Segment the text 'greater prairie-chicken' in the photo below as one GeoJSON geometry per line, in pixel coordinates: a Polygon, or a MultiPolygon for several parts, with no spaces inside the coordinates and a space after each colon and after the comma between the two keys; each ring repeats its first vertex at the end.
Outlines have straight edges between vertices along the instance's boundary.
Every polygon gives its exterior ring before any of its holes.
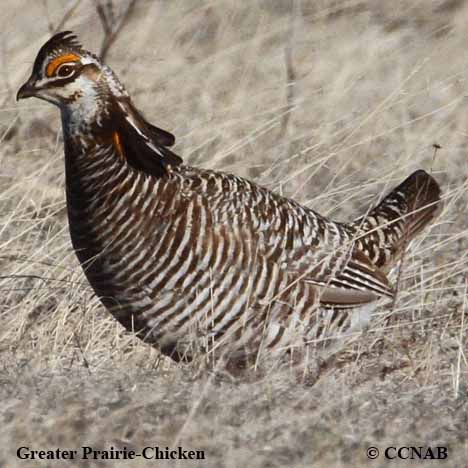
{"type": "Polygon", "coordinates": [[[52,37],[38,52],[30,79],[18,91],[17,99],[34,96],[56,104],[61,110],[65,150],[67,206],[72,243],[87,278],[102,303],[123,326],[176,360],[192,358],[197,352],[255,355],[261,350],[286,349],[318,342],[343,329],[346,310],[365,305],[381,297],[393,298],[394,292],[386,275],[406,246],[436,215],[440,192],[437,182],[423,170],[415,172],[389,194],[365,216],[347,224],[330,221],[309,209],[240,177],[186,166],[170,149],[175,140],[173,135],[149,123],[135,107],[125,89],[112,71],[95,56],[82,48],[73,33],[63,32],[52,37]]]}

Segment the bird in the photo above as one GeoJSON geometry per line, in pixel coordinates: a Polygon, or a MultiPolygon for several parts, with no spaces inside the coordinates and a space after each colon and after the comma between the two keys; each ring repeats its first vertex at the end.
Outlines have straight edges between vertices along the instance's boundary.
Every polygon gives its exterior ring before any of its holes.
{"type": "Polygon", "coordinates": [[[59,107],[63,131],[67,212],[72,245],[88,282],[104,306],[123,327],[176,361],[190,361],[200,356],[240,356],[258,359],[261,354],[287,353],[296,348],[308,348],[346,330],[349,312],[384,299],[392,300],[396,294],[388,276],[412,240],[434,220],[440,210],[441,190],[436,180],[421,168],[413,173],[362,216],[348,223],[330,220],[311,209],[242,177],[218,171],[190,166],[172,149],[176,139],[173,134],[150,123],[136,106],[115,73],[95,55],[84,48],[71,30],[54,34],[40,49],[34,62],[31,75],[18,91],[17,100],[36,96],[59,107]]]}

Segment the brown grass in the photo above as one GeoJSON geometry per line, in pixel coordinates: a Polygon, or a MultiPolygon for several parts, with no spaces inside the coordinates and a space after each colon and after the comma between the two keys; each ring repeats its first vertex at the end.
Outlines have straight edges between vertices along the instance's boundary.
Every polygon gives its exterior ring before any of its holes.
{"type": "MultiPolygon", "coordinates": [[[[15,458],[19,445],[38,449],[125,446],[140,450],[145,446],[181,446],[205,451],[205,462],[109,462],[106,466],[294,467],[386,466],[389,460],[367,461],[365,448],[408,445],[450,446],[447,466],[466,467],[468,431],[468,222],[467,107],[466,58],[468,3],[456,0],[379,2],[348,0],[234,2],[140,1],[106,57],[150,120],[178,135],[177,151],[191,164],[215,167],[248,177],[337,219],[352,219],[417,167],[432,171],[444,189],[444,208],[439,220],[407,251],[401,275],[400,293],[392,311],[379,309],[367,333],[351,342],[333,365],[312,376],[287,366],[232,380],[171,363],[123,331],[95,300],[70,247],[64,201],[61,131],[57,110],[39,100],[16,104],[14,94],[28,74],[38,49],[66,12],[65,1],[19,2],[3,3],[1,65],[0,264],[0,363],[0,466],[39,466],[15,458]]],[[[77,32],[87,48],[99,50],[103,31],[91,0],[82,0],[64,26],[77,32]]],[[[418,460],[394,460],[391,466],[421,466],[418,460]]],[[[57,462],[46,466],[92,466],[94,464],[57,462]]]]}

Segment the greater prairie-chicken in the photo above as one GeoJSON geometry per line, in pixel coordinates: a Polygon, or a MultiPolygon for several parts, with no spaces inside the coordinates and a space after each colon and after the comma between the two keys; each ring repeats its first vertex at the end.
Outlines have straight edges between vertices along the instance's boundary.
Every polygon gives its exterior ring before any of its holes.
{"type": "Polygon", "coordinates": [[[240,177],[183,165],[180,157],[169,149],[175,142],[173,135],[149,123],[135,107],[125,89],[113,72],[94,55],[83,49],[71,32],[61,32],[47,41],[37,55],[31,76],[18,92],[17,99],[35,96],[57,105],[61,112],[64,138],[67,204],[72,243],[89,283],[108,311],[126,328],[174,359],[191,359],[196,351],[256,354],[261,349],[285,349],[324,339],[342,326],[348,310],[384,297],[393,298],[394,292],[386,275],[409,241],[434,218],[440,194],[437,182],[422,170],[415,172],[364,216],[348,224],[330,221],[309,209],[240,177]]]}

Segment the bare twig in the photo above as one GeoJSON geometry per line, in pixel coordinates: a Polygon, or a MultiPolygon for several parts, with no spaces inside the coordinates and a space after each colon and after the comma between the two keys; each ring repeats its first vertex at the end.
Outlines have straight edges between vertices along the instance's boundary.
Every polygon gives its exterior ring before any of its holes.
{"type": "Polygon", "coordinates": [[[51,32],[53,31],[53,27],[49,12],[48,4],[47,4],[46,0],[42,0],[41,2],[44,9],[45,14],[48,26],[49,32],[51,32]]]}
{"type": "Polygon", "coordinates": [[[65,279],[54,278],[44,277],[38,275],[30,274],[14,274],[10,275],[1,275],[0,280],[15,279],[13,280],[30,279],[40,280],[46,282],[50,281],[59,282],[77,285],[86,287],[87,285],[86,283],[76,282],[77,281],[72,281],[65,279]]]}
{"type": "Polygon", "coordinates": [[[296,33],[297,19],[299,15],[299,2],[295,0],[293,1],[287,40],[284,52],[285,53],[286,85],[286,99],[287,103],[286,110],[283,115],[281,126],[281,136],[285,135],[287,131],[291,113],[293,109],[295,98],[295,88],[297,76],[294,66],[292,57],[294,48],[295,47],[296,33]]]}
{"type": "MultiPolygon", "coordinates": [[[[51,33],[55,34],[61,30],[65,24],[71,17],[78,7],[82,0],[75,0],[75,1],[71,3],[59,22],[58,22],[56,26],[51,29],[51,33]]],[[[50,23],[49,27],[50,29],[52,25],[50,23]]]]}
{"type": "Polygon", "coordinates": [[[75,342],[75,343],[80,352],[83,362],[84,367],[86,368],[90,376],[92,374],[90,368],[89,364],[85,356],[83,351],[78,337],[76,333],[74,331],[73,334],[75,342]]]}
{"type": "Polygon", "coordinates": [[[104,35],[99,54],[100,60],[105,60],[105,59],[110,48],[115,41],[119,33],[129,18],[136,4],[136,0],[130,0],[124,11],[117,17],[115,17],[113,4],[112,0],[108,0],[105,4],[98,0],[95,0],[97,13],[101,21],[104,32],[104,35]]]}
{"type": "Polygon", "coordinates": [[[464,294],[463,310],[461,320],[460,331],[458,345],[458,353],[454,385],[454,397],[457,399],[460,395],[460,382],[461,366],[462,354],[464,354],[463,347],[463,338],[464,328],[465,312],[467,308],[468,301],[467,300],[468,282],[465,278],[464,294]]]}
{"type": "Polygon", "coordinates": [[[398,267],[397,276],[395,283],[395,291],[390,308],[390,312],[388,316],[387,315],[386,325],[388,325],[395,321],[395,314],[398,299],[399,299],[402,277],[405,265],[407,251],[410,241],[406,233],[403,240],[403,249],[401,253],[398,267]]]}
{"type": "Polygon", "coordinates": [[[431,164],[430,172],[432,173],[433,171],[433,166],[437,155],[437,151],[442,148],[438,143],[434,143],[432,146],[434,150],[433,155],[432,161],[431,164]]]}
{"type": "Polygon", "coordinates": [[[68,2],[70,3],[68,7],[59,22],[54,26],[49,14],[48,4],[44,1],[42,2],[45,10],[46,18],[47,16],[48,28],[50,34],[54,34],[61,30],[65,24],[71,17],[78,7],[82,0],[76,0],[68,2]]]}

